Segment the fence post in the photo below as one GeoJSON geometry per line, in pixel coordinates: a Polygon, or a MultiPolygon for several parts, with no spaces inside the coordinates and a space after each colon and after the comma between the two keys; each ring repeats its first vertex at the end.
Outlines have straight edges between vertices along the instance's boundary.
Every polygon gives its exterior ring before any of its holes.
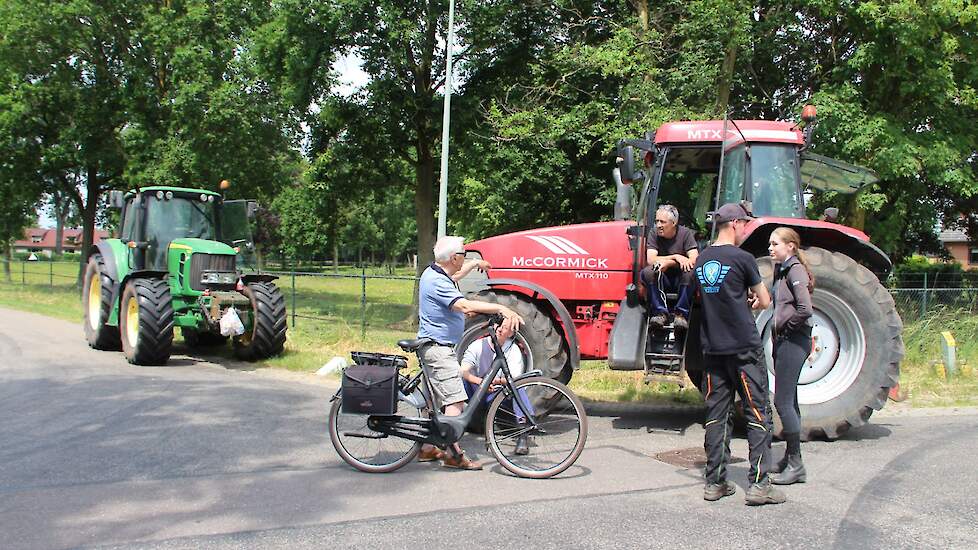
{"type": "Polygon", "coordinates": [[[365,311],[366,301],[366,285],[365,266],[361,263],[361,279],[362,283],[361,294],[361,341],[365,340],[366,315],[365,311]]]}
{"type": "Polygon", "coordinates": [[[928,300],[927,277],[927,272],[924,272],[923,287],[923,294],[921,304],[921,317],[925,317],[928,306],[928,300]]]}
{"type": "Polygon", "coordinates": [[[296,323],[296,270],[295,259],[293,259],[291,274],[291,281],[292,303],[291,309],[292,313],[292,327],[294,330],[296,323]]]}
{"type": "Polygon", "coordinates": [[[26,261],[20,263],[22,263],[22,285],[26,286],[26,261]]]}
{"type": "Polygon", "coordinates": [[[49,261],[49,286],[53,287],[53,258],[52,261],[49,261]]]}

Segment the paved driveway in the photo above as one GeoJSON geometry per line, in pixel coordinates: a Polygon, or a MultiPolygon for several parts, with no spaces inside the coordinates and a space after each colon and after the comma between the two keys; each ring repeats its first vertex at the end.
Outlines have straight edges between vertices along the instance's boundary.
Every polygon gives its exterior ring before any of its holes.
{"type": "MultiPolygon", "coordinates": [[[[630,410],[605,406],[593,408],[588,446],[577,464],[556,480],[516,480],[490,461],[479,439],[469,436],[463,444],[490,463],[484,472],[452,472],[430,464],[413,464],[389,476],[360,474],[342,463],[329,445],[325,414],[333,387],[311,376],[252,370],[245,364],[222,366],[178,351],[167,367],[132,367],[119,353],[97,352],[86,347],[79,325],[0,308],[0,546],[4,548],[66,548],[84,546],[171,548],[394,548],[457,545],[504,548],[743,547],[941,548],[978,546],[976,483],[972,458],[978,455],[978,414],[974,411],[889,412],[837,442],[804,444],[810,483],[787,488],[790,502],[776,507],[748,508],[742,503],[747,464],[735,464],[731,470],[742,491],[713,505],[702,500],[700,472],[656,459],[658,455],[702,446],[701,411],[697,410],[630,410]]],[[[746,441],[736,440],[733,455],[746,456],[746,441]]]]}

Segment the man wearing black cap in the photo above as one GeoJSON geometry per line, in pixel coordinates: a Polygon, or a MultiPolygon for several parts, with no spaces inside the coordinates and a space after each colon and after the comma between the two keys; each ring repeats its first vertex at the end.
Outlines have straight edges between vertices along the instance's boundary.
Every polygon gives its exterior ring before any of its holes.
{"type": "Polygon", "coordinates": [[[785,502],[785,495],[771,484],[766,471],[771,442],[768,418],[768,381],[762,344],[750,309],[765,309],[770,303],[770,297],[763,283],[754,257],[738,247],[746,235],[745,228],[753,218],[743,205],[729,202],[711,214],[717,229],[717,239],[698,256],[695,266],[696,280],[702,304],[701,343],[704,356],[702,387],[707,407],[704,444],[707,456],[705,476],[704,500],[713,501],[735,494],[736,486],[726,478],[729,456],[734,392],[740,392],[747,420],[750,467],[746,504],[751,505],[775,504],[785,502]]]}

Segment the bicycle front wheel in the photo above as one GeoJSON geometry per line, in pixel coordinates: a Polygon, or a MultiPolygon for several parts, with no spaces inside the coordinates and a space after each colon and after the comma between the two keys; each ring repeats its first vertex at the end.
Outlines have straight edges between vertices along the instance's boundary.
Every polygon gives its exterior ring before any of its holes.
{"type": "Polygon", "coordinates": [[[517,476],[536,479],[553,477],[569,468],[577,459],[583,450],[587,435],[587,418],[582,402],[568,387],[554,380],[543,377],[531,377],[515,382],[516,395],[500,392],[490,405],[486,418],[486,439],[491,452],[503,467],[517,476]],[[544,411],[536,411],[531,403],[544,403],[553,404],[544,411]],[[535,420],[535,427],[528,421],[526,412],[535,420]],[[519,408],[514,399],[520,399],[524,406],[519,408]]]}
{"type": "MultiPolygon", "coordinates": [[[[422,443],[373,431],[366,425],[369,415],[351,414],[342,412],[342,396],[334,400],[329,415],[329,430],[331,442],[339,455],[348,464],[361,471],[371,473],[387,473],[397,470],[412,461],[420,451],[422,443]]],[[[421,417],[421,410],[399,399],[397,414],[401,416],[421,417]]]]}

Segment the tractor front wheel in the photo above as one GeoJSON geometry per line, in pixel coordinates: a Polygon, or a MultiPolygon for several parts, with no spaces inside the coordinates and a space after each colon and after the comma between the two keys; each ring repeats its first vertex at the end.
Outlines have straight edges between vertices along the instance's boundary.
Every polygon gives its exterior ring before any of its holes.
{"type": "Polygon", "coordinates": [[[246,333],[233,339],[233,349],[237,358],[249,361],[261,360],[278,354],[283,351],[286,338],[287,322],[285,299],[278,287],[271,283],[253,282],[244,287],[242,293],[250,299],[252,310],[251,314],[252,320],[250,329],[246,328],[246,333]]]}
{"type": "Polygon", "coordinates": [[[86,268],[82,295],[84,316],[84,329],[87,342],[92,349],[118,351],[121,347],[119,328],[105,325],[111,313],[112,303],[111,281],[105,274],[105,263],[101,254],[96,253],[91,256],[86,268]]]}
{"type": "Polygon", "coordinates": [[[120,308],[120,329],[123,351],[130,364],[143,365],[165,365],[171,353],[174,331],[174,315],[169,287],[166,281],[158,279],[132,279],[126,284],[120,308]]]}

